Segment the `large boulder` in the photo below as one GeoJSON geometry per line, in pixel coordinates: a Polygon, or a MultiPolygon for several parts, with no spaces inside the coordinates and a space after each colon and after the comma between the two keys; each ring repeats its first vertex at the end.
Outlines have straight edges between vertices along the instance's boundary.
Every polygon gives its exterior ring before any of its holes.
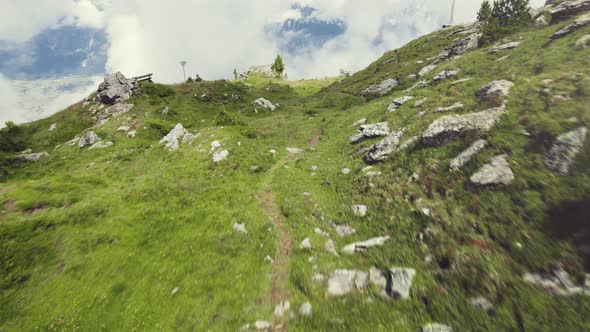
{"type": "Polygon", "coordinates": [[[571,24],[561,29],[555,33],[550,37],[552,40],[564,37],[577,30],[586,26],[590,25],[590,13],[585,14],[579,17],[571,24]]]}
{"type": "Polygon", "coordinates": [[[506,80],[497,80],[499,81],[494,81],[487,84],[478,90],[475,94],[478,98],[482,99],[489,99],[495,97],[507,97],[510,93],[511,88],[514,86],[514,83],[506,80]]]}
{"type": "Polygon", "coordinates": [[[482,186],[495,185],[508,185],[514,181],[514,175],[507,160],[506,161],[507,155],[500,155],[493,158],[489,163],[485,165],[469,179],[474,184],[482,186]]]}
{"type": "Polygon", "coordinates": [[[585,142],[587,131],[587,127],[582,127],[559,136],[553,146],[547,154],[545,163],[548,168],[562,175],[566,175],[570,173],[570,169],[575,160],[575,158],[581,150],[585,142]]]}
{"type": "Polygon", "coordinates": [[[422,143],[428,146],[440,146],[446,144],[452,140],[473,132],[480,133],[489,131],[500,119],[506,110],[505,104],[502,106],[475,113],[471,113],[462,115],[450,115],[442,117],[434,121],[426,130],[422,135],[422,143]]]}
{"type": "Polygon", "coordinates": [[[271,111],[275,111],[276,107],[273,103],[266,99],[261,97],[261,98],[256,99],[252,104],[253,105],[261,107],[271,111]]]}
{"type": "Polygon", "coordinates": [[[561,21],[566,20],[586,11],[590,11],[590,0],[566,0],[555,6],[550,10],[551,18],[551,23],[553,24],[561,21]]]}
{"type": "Polygon", "coordinates": [[[399,144],[403,134],[403,130],[397,130],[391,133],[380,142],[371,146],[367,152],[364,157],[365,161],[369,163],[373,163],[386,160],[390,154],[394,152],[399,144]]]}
{"type": "Polygon", "coordinates": [[[395,78],[391,79],[388,79],[381,82],[377,84],[371,86],[363,91],[363,94],[382,96],[386,95],[399,85],[399,80],[395,78]]]}
{"type": "Polygon", "coordinates": [[[138,86],[137,82],[131,79],[127,79],[122,73],[118,72],[117,73],[108,75],[105,77],[104,82],[99,85],[97,96],[94,99],[94,101],[109,105],[115,104],[115,103],[127,100],[138,90],[138,86]]]}
{"type": "Polygon", "coordinates": [[[352,270],[336,270],[330,274],[328,282],[328,295],[333,296],[340,296],[348,294],[355,289],[361,290],[366,288],[368,283],[368,273],[362,271],[352,270]]]}
{"type": "Polygon", "coordinates": [[[381,123],[362,125],[359,128],[357,133],[353,135],[349,138],[352,143],[356,143],[360,142],[365,139],[388,135],[390,132],[390,130],[387,122],[381,122],[381,123]]]}

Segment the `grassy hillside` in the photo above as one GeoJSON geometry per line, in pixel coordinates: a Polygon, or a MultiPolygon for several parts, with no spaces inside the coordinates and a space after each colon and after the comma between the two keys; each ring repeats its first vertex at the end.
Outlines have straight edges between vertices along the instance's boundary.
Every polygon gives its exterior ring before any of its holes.
{"type": "Polygon", "coordinates": [[[21,126],[17,137],[34,152],[47,151],[51,156],[34,163],[11,162],[12,153],[3,153],[0,193],[0,331],[171,331],[234,331],[259,319],[271,322],[275,330],[310,331],[415,331],[433,321],[453,327],[457,331],[581,331],[590,329],[590,295],[558,296],[523,280],[523,274],[547,272],[559,264],[581,285],[590,269],[590,262],[575,243],[587,242],[590,198],[590,144],[577,156],[572,176],[560,176],[545,167],[545,155],[557,136],[590,123],[590,52],[574,43],[590,31],[588,26],[549,44],[549,36],[572,20],[543,28],[532,28],[507,38],[522,42],[517,49],[491,54],[486,46],[444,63],[422,78],[429,80],[444,69],[461,69],[456,77],[405,93],[417,81],[406,78],[430,62],[426,60],[463,37],[442,29],[387,54],[362,71],[344,80],[285,82],[254,77],[245,81],[215,81],[171,86],[172,94],[162,97],[155,88],[150,93],[132,97],[133,110],[93,129],[105,141],[113,141],[113,147],[90,150],[64,144],[93,125],[89,110],[98,105],[80,103],[49,118],[21,126]],[[460,139],[441,147],[415,146],[373,166],[381,175],[368,178],[362,170],[368,165],[354,152],[382,140],[378,137],[353,146],[347,138],[357,131],[351,125],[363,117],[370,123],[388,121],[390,129],[405,128],[405,138],[418,135],[442,115],[470,113],[497,106],[497,101],[481,102],[474,93],[486,83],[504,78],[516,83],[508,99],[508,111],[492,131],[460,139]],[[396,266],[417,270],[408,300],[384,298],[374,286],[339,297],[327,296],[326,283],[314,280],[320,273],[327,279],[334,269],[385,269],[396,266]],[[516,179],[511,185],[481,188],[469,185],[469,177],[498,154],[507,154],[516,179]],[[158,143],[178,122],[199,137],[171,153],[158,143]],[[448,162],[478,138],[485,138],[490,144],[459,172],[449,172],[448,162]],[[341,254],[342,246],[385,234],[392,238],[382,246],[352,255],[341,254]],[[402,84],[385,97],[368,98],[361,92],[371,85],[397,76],[402,84]],[[289,300],[293,317],[273,318],[273,310],[282,300],[289,300]],[[259,96],[281,105],[273,113],[250,105],[259,96]],[[227,159],[217,163],[211,159],[214,140],[230,152],[227,159]],[[470,298],[485,296],[495,308],[487,313],[470,304],[470,298]],[[385,111],[394,98],[410,95],[415,98],[390,114],[385,111]],[[341,239],[332,224],[351,225],[357,233],[341,239]],[[434,109],[462,101],[463,109],[437,114],[434,109]],[[366,217],[356,216],[350,206],[359,204],[369,207],[366,217]],[[303,317],[297,310],[306,301],[312,305],[312,317],[303,317]],[[328,238],[334,241],[338,257],[323,249],[328,238]],[[133,139],[117,129],[123,125],[138,132],[133,139]],[[245,223],[247,234],[233,230],[234,223],[245,223]],[[311,250],[298,247],[306,237],[312,242],[311,250]],[[301,148],[303,153],[290,153],[287,148],[301,148]],[[414,101],[429,98],[416,108],[414,101]],[[47,130],[55,122],[57,130],[47,130]]]}

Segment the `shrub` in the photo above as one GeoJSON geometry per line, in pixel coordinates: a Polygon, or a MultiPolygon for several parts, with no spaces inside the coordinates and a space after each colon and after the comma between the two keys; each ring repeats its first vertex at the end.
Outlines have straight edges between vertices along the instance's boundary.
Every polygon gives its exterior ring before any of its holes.
{"type": "Polygon", "coordinates": [[[143,94],[145,94],[151,96],[156,96],[162,98],[168,97],[174,95],[174,90],[166,85],[149,82],[143,82],[141,83],[140,84],[140,88],[143,94]]]}
{"type": "Polygon", "coordinates": [[[279,55],[278,54],[275,60],[275,61],[271,67],[271,68],[277,75],[277,77],[280,77],[284,71],[285,67],[282,57],[279,55]]]}
{"type": "Polygon", "coordinates": [[[228,111],[223,107],[222,108],[215,120],[216,125],[219,126],[230,126],[237,125],[239,122],[236,116],[228,111]]]}
{"type": "Polygon", "coordinates": [[[493,9],[489,13],[489,4],[487,1],[483,3],[478,14],[478,18],[483,24],[483,31],[480,44],[483,45],[496,41],[509,34],[516,32],[532,23],[532,17],[529,11],[529,0],[498,0],[494,2],[493,9]]]}
{"type": "Polygon", "coordinates": [[[194,82],[193,78],[189,76],[188,80],[187,78],[187,83],[193,83],[194,82]]]}
{"type": "Polygon", "coordinates": [[[26,136],[23,129],[15,124],[13,121],[6,122],[6,127],[0,130],[0,151],[8,153],[9,152],[16,152],[24,150],[27,144],[26,140],[26,136]]]}

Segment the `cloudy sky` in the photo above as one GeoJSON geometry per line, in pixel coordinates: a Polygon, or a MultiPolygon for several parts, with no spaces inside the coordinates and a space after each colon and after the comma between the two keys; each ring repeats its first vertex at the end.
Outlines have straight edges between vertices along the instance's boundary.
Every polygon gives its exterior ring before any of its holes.
{"type": "MultiPolygon", "coordinates": [[[[279,52],[284,56],[290,78],[305,78],[337,75],[339,68],[354,71],[360,70],[389,50],[397,48],[419,36],[437,29],[450,20],[451,0],[173,0],[1,0],[0,7],[3,17],[0,24],[0,121],[13,120],[21,122],[48,115],[83,97],[94,89],[97,77],[109,72],[121,71],[127,76],[154,73],[156,80],[165,84],[183,80],[179,60],[186,60],[188,73],[209,79],[230,78],[235,67],[239,70],[250,66],[270,63],[279,52]],[[56,80],[69,75],[80,77],[65,85],[66,89],[41,106],[32,114],[24,99],[56,80]],[[29,81],[38,88],[28,88],[29,81]]],[[[455,23],[473,21],[482,0],[456,0],[455,23]]],[[[531,6],[542,6],[543,0],[531,0],[531,6]]]]}

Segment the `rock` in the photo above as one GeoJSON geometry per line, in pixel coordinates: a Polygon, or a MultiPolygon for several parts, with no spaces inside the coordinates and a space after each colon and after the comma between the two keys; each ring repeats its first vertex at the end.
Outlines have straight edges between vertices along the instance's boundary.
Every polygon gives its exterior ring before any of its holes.
{"type": "Polygon", "coordinates": [[[272,69],[272,65],[262,65],[260,66],[255,66],[248,68],[244,70],[239,73],[239,79],[246,79],[252,75],[255,74],[262,76],[265,78],[275,78],[277,77],[277,73],[273,70],[272,69]]]}
{"type": "Polygon", "coordinates": [[[452,172],[460,170],[463,166],[469,162],[472,158],[474,156],[480,151],[488,145],[487,140],[480,139],[475,142],[469,147],[450,162],[450,169],[452,172]]]}
{"type": "Polygon", "coordinates": [[[135,131],[129,131],[127,135],[129,138],[133,138],[135,137],[137,132],[135,131]]]}
{"type": "Polygon", "coordinates": [[[337,233],[340,237],[343,237],[350,236],[356,233],[356,230],[349,225],[348,224],[344,225],[338,225],[334,224],[334,227],[337,233]]]}
{"type": "Polygon", "coordinates": [[[459,72],[461,70],[457,69],[453,69],[455,70],[443,71],[436,75],[433,79],[434,82],[439,82],[448,78],[456,76],[459,72]]]}
{"type": "Polygon", "coordinates": [[[99,102],[105,104],[110,105],[127,100],[136,92],[138,91],[138,84],[133,80],[127,79],[122,73],[118,72],[117,73],[108,75],[105,77],[104,82],[99,85],[98,93],[94,99],[95,102],[99,102]]]}
{"type": "Polygon", "coordinates": [[[509,164],[506,159],[508,155],[500,155],[493,158],[489,163],[485,165],[469,179],[474,184],[482,186],[491,185],[508,185],[514,181],[514,175],[511,169],[509,164]]]}
{"type": "Polygon", "coordinates": [[[494,305],[486,298],[482,296],[470,299],[470,303],[477,308],[483,311],[488,312],[492,311],[494,309],[494,305]]]}
{"type": "Polygon", "coordinates": [[[293,148],[287,147],[286,149],[289,153],[296,154],[300,154],[304,152],[304,150],[297,148],[293,148]]]}
{"type": "Polygon", "coordinates": [[[100,149],[109,147],[114,145],[114,143],[110,141],[106,141],[108,142],[98,142],[92,145],[89,149],[89,150],[96,149],[100,149]]]}
{"type": "Polygon", "coordinates": [[[358,143],[368,138],[372,138],[381,136],[385,136],[389,134],[390,130],[387,122],[381,122],[381,123],[362,125],[359,128],[357,134],[351,136],[349,139],[351,143],[358,143]]]}
{"type": "Polygon", "coordinates": [[[351,170],[348,168],[343,168],[341,171],[342,174],[345,175],[350,174],[351,170]]]}
{"type": "Polygon", "coordinates": [[[278,152],[276,150],[272,149],[268,151],[270,154],[274,155],[278,152]]]}
{"type": "Polygon", "coordinates": [[[522,42],[510,42],[495,46],[490,50],[491,53],[495,53],[503,51],[510,50],[517,48],[521,43],[522,42]]]}
{"type": "Polygon", "coordinates": [[[352,208],[353,212],[356,216],[363,217],[367,215],[367,213],[368,209],[366,205],[354,205],[350,208],[352,208]]]}
{"type": "Polygon", "coordinates": [[[338,255],[333,239],[332,241],[331,239],[327,241],[324,247],[324,248],[327,252],[332,254],[338,256],[338,255]]]}
{"type": "Polygon", "coordinates": [[[392,103],[388,106],[387,111],[389,113],[390,113],[396,110],[404,104],[409,101],[415,98],[411,96],[405,96],[396,99],[392,101],[392,103]]]}
{"type": "Polygon", "coordinates": [[[484,99],[489,99],[495,97],[507,97],[509,94],[511,89],[514,85],[514,83],[506,80],[500,80],[498,81],[494,81],[484,86],[474,94],[479,98],[483,100],[484,99]]]}
{"type": "Polygon", "coordinates": [[[275,307],[274,314],[275,317],[283,317],[290,309],[290,302],[288,301],[283,301],[280,303],[275,307]]]}
{"type": "Polygon", "coordinates": [[[56,130],[57,129],[57,125],[58,124],[54,123],[52,124],[51,124],[48,130],[48,131],[52,132],[56,130]]]}
{"type": "Polygon", "coordinates": [[[407,76],[407,79],[410,80],[414,80],[418,78],[418,75],[414,74],[411,74],[407,76]]]}
{"type": "Polygon", "coordinates": [[[544,15],[540,15],[542,16],[537,17],[534,22],[534,25],[538,27],[543,27],[548,25],[549,24],[545,16],[544,15]]]}
{"type": "Polygon", "coordinates": [[[433,64],[438,64],[451,58],[456,56],[461,55],[471,49],[477,48],[479,43],[479,39],[480,35],[475,31],[469,35],[463,39],[462,39],[455,44],[445,49],[437,56],[437,60],[434,61],[433,64]]]}
{"type": "Polygon", "coordinates": [[[442,324],[436,323],[432,323],[422,327],[422,332],[453,332],[453,329],[450,327],[442,324]]]}
{"type": "Polygon", "coordinates": [[[363,124],[367,122],[367,118],[363,118],[359,120],[352,124],[351,127],[356,127],[363,124]]]}
{"type": "Polygon", "coordinates": [[[368,151],[364,156],[364,160],[369,163],[373,163],[383,161],[387,159],[391,153],[395,151],[397,147],[400,143],[401,138],[403,135],[403,130],[397,130],[391,133],[380,142],[371,146],[368,151]]]}
{"type": "Polygon", "coordinates": [[[220,151],[214,152],[212,159],[215,163],[220,162],[226,159],[229,155],[229,151],[227,150],[222,150],[220,151]]]}
{"type": "Polygon", "coordinates": [[[370,248],[378,246],[382,246],[391,238],[388,236],[381,237],[376,237],[365,241],[352,243],[346,246],[342,249],[342,252],[348,254],[353,254],[357,252],[364,251],[370,248]]]}
{"type": "Polygon", "coordinates": [[[440,107],[434,110],[434,112],[440,113],[441,112],[445,112],[452,111],[456,109],[459,109],[464,107],[464,104],[460,102],[459,102],[447,107],[440,107]]]}
{"type": "Polygon", "coordinates": [[[409,294],[416,272],[414,269],[406,268],[399,268],[395,267],[389,269],[389,273],[391,278],[391,284],[387,292],[390,296],[403,299],[409,299],[409,294]]]}
{"type": "Polygon", "coordinates": [[[586,34],[576,41],[575,45],[579,47],[585,47],[590,45],[590,34],[586,34]]]}
{"type": "Polygon", "coordinates": [[[236,231],[240,233],[246,234],[248,233],[245,226],[245,223],[234,223],[233,227],[232,227],[234,231],[236,231]]]}
{"type": "Polygon", "coordinates": [[[254,322],[254,327],[258,330],[269,330],[271,329],[272,325],[270,322],[266,321],[259,321],[261,320],[254,322]]]}
{"type": "Polygon", "coordinates": [[[109,117],[116,117],[122,114],[129,112],[134,106],[134,104],[117,103],[117,104],[110,106],[106,108],[100,112],[94,117],[94,121],[95,125],[100,125],[105,124],[109,117]]]}
{"type": "Polygon", "coordinates": [[[256,99],[252,104],[253,105],[261,107],[267,109],[271,111],[275,111],[276,107],[273,103],[266,99],[261,97],[261,98],[256,99]]]}
{"type": "Polygon", "coordinates": [[[167,106],[165,106],[164,109],[163,109],[159,112],[163,115],[168,115],[169,113],[169,107],[167,106]]]}
{"type": "Polygon", "coordinates": [[[429,85],[429,82],[424,80],[422,80],[416,83],[411,87],[404,91],[404,93],[408,93],[417,88],[421,88],[426,87],[429,85]]]}
{"type": "Polygon", "coordinates": [[[428,146],[439,146],[444,145],[452,140],[463,136],[469,133],[483,133],[491,130],[505,112],[506,108],[505,104],[500,107],[494,108],[479,112],[460,115],[452,115],[444,116],[434,121],[426,130],[422,135],[422,143],[428,146]]]}
{"type": "Polygon", "coordinates": [[[315,172],[316,170],[317,172],[318,167],[316,166],[311,166],[309,169],[309,171],[315,172]]]}
{"type": "Polygon", "coordinates": [[[562,175],[566,175],[570,173],[570,169],[574,162],[576,157],[582,149],[586,139],[587,129],[586,127],[582,127],[573,131],[560,135],[546,156],[545,165],[550,169],[562,175]]]}
{"type": "Polygon", "coordinates": [[[428,73],[432,71],[437,68],[438,64],[439,63],[432,63],[424,67],[419,71],[418,76],[421,77],[425,76],[428,73]]]}
{"type": "Polygon", "coordinates": [[[560,265],[555,269],[542,275],[538,274],[525,273],[523,277],[524,281],[540,286],[544,288],[551,293],[564,296],[580,294],[584,294],[584,286],[577,286],[573,281],[567,271],[565,271],[560,265]]]}
{"type": "Polygon", "coordinates": [[[174,295],[178,293],[179,289],[179,287],[174,288],[171,292],[171,295],[174,295]]]}
{"type": "Polygon", "coordinates": [[[178,123],[165,137],[160,140],[159,144],[165,144],[165,148],[171,151],[177,150],[180,146],[181,141],[183,143],[192,141],[196,136],[190,134],[182,125],[183,124],[178,123]]]}
{"type": "Polygon", "coordinates": [[[383,96],[387,94],[393,90],[393,89],[399,85],[399,80],[397,79],[387,79],[378,84],[371,86],[363,91],[363,94],[372,94],[374,95],[383,96]]]}
{"type": "Polygon", "coordinates": [[[550,9],[551,19],[551,23],[554,24],[566,20],[575,16],[583,12],[590,10],[590,0],[566,0],[557,5],[550,9]]]}
{"type": "MultiPolygon", "coordinates": [[[[571,24],[565,27],[553,34],[549,39],[553,40],[564,37],[577,30],[583,27],[590,25],[590,13],[578,17],[578,18],[571,24]]],[[[590,0],[588,2],[590,5],[590,0]]]]}
{"type": "Polygon", "coordinates": [[[371,283],[380,289],[385,289],[387,285],[387,279],[384,273],[380,270],[375,267],[371,267],[369,271],[370,279],[371,283]]]}
{"type": "Polygon", "coordinates": [[[324,231],[318,227],[317,226],[314,230],[315,233],[319,235],[321,235],[325,237],[329,237],[330,236],[329,233],[328,233],[324,231]]]}
{"type": "Polygon", "coordinates": [[[455,85],[460,84],[471,80],[474,78],[463,78],[465,79],[460,79],[455,81],[451,83],[451,85],[455,85]]]}
{"type": "Polygon", "coordinates": [[[355,289],[363,289],[365,285],[362,284],[366,279],[366,273],[361,271],[353,270],[336,270],[330,274],[328,281],[328,289],[327,291],[329,296],[342,296],[350,293],[355,289]],[[361,286],[362,288],[357,287],[361,286]]]}
{"type": "Polygon", "coordinates": [[[318,274],[313,275],[312,277],[312,281],[315,282],[323,282],[325,278],[324,275],[318,273],[318,274]]]}
{"type": "Polygon", "coordinates": [[[50,156],[47,152],[43,151],[44,152],[36,153],[26,153],[17,155],[12,158],[13,160],[22,161],[33,161],[35,162],[40,160],[42,158],[50,156]]]}
{"type": "Polygon", "coordinates": [[[304,317],[310,317],[312,314],[312,306],[310,302],[306,302],[302,304],[299,309],[299,314],[304,317]]]}
{"type": "Polygon", "coordinates": [[[312,249],[313,247],[311,243],[309,238],[305,238],[301,243],[300,242],[299,249],[305,250],[312,249]]]}
{"type": "Polygon", "coordinates": [[[419,136],[413,136],[402,143],[397,150],[399,152],[407,150],[407,149],[412,147],[421,140],[419,136]]]}
{"type": "Polygon", "coordinates": [[[93,131],[88,131],[84,136],[79,139],[78,144],[80,148],[84,148],[85,147],[90,146],[96,143],[100,140],[100,137],[93,131]]]}
{"type": "Polygon", "coordinates": [[[429,98],[427,97],[420,99],[416,101],[413,105],[414,107],[418,107],[425,103],[429,98]]]}
{"type": "Polygon", "coordinates": [[[495,60],[496,62],[500,62],[505,60],[511,57],[509,56],[511,55],[506,55],[504,56],[503,56],[495,60]]]}
{"type": "Polygon", "coordinates": [[[130,130],[130,127],[128,126],[122,126],[118,128],[117,131],[119,131],[126,132],[130,130]]]}

